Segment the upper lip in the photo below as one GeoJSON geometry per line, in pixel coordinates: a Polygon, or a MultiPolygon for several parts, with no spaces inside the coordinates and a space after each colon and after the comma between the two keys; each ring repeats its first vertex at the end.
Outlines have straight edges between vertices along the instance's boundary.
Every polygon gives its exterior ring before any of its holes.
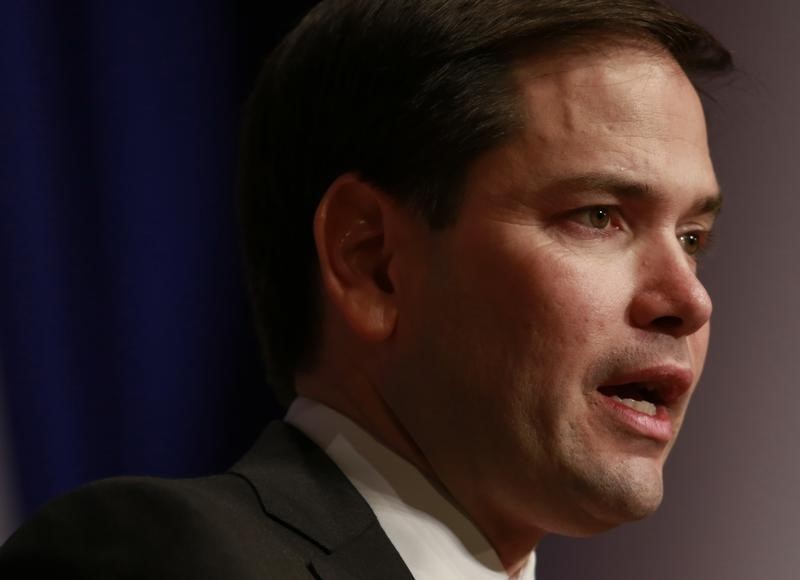
{"type": "Polygon", "coordinates": [[[691,369],[677,365],[665,364],[634,370],[626,370],[615,374],[602,384],[599,389],[615,387],[632,384],[637,384],[649,392],[654,394],[660,404],[669,405],[681,399],[692,387],[694,380],[694,374],[691,369]]]}

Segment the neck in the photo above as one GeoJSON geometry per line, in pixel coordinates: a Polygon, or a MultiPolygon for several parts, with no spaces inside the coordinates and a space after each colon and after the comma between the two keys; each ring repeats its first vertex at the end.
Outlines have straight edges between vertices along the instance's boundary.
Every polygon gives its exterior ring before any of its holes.
{"type": "MultiPolygon", "coordinates": [[[[399,422],[386,404],[376,393],[374,389],[359,387],[359,381],[350,381],[345,385],[327,381],[321,381],[310,376],[298,376],[295,382],[296,390],[298,394],[326,405],[352,420],[382,444],[408,461],[430,479],[433,471],[420,449],[399,422]]],[[[433,480],[438,486],[438,481],[433,480]]]]}
{"type": "Polygon", "coordinates": [[[310,374],[297,376],[295,383],[298,394],[326,405],[352,420],[382,444],[416,467],[429,481],[449,496],[473,522],[493,547],[510,578],[515,578],[528,562],[531,553],[543,534],[540,530],[522,526],[509,526],[508,520],[491,516],[491,510],[471,509],[462,502],[456,499],[450,491],[439,479],[423,453],[374,388],[369,388],[369,383],[350,379],[341,382],[310,374]]]}

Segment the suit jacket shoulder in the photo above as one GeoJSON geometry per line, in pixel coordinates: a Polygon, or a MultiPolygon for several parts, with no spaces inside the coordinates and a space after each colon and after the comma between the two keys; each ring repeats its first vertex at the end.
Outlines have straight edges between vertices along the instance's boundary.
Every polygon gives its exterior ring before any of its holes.
{"type": "Polygon", "coordinates": [[[254,579],[258,578],[303,579],[412,578],[409,572],[383,532],[368,505],[325,454],[293,427],[277,422],[270,425],[253,448],[226,474],[196,479],[118,478],[90,484],[48,505],[0,548],[0,578],[7,579],[38,577],[39,573],[66,578],[199,578],[254,579]]]}

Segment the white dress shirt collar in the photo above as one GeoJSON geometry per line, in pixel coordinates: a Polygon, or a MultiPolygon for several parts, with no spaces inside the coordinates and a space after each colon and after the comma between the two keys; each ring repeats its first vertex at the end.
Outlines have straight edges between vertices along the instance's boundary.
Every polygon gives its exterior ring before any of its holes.
{"type": "MultiPolygon", "coordinates": [[[[288,411],[285,420],[303,432],[326,452],[369,504],[382,527],[416,580],[509,580],[496,553],[475,526],[452,502],[445,493],[439,490],[412,465],[379,442],[348,418],[321,403],[300,397],[293,402],[288,411]]],[[[526,565],[513,579],[518,580],[534,580],[535,555],[533,551],[526,565]]]]}

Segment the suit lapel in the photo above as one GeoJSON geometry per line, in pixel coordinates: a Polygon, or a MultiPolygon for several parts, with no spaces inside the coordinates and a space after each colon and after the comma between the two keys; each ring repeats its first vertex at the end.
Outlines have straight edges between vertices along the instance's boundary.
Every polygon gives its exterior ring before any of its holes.
{"type": "Polygon", "coordinates": [[[378,578],[389,580],[414,580],[409,571],[380,526],[370,507],[329,457],[300,431],[280,421],[270,424],[251,450],[230,470],[247,478],[255,487],[265,512],[321,548],[321,555],[312,558],[311,569],[323,580],[371,580],[378,578]]]}
{"type": "Polygon", "coordinates": [[[376,520],[371,526],[358,535],[329,554],[316,557],[312,559],[312,569],[323,580],[376,579],[411,579],[412,576],[376,520]]]}

